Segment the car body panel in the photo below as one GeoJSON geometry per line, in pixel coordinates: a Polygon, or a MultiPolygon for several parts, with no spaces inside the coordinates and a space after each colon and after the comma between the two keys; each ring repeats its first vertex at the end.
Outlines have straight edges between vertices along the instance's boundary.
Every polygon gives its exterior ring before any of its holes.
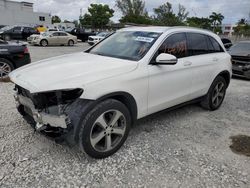
{"type": "Polygon", "coordinates": [[[182,103],[198,97],[204,96],[208,91],[214,79],[223,71],[227,71],[231,75],[232,70],[231,66],[230,56],[226,51],[219,37],[211,32],[205,30],[182,27],[133,27],[123,29],[116,32],[131,31],[143,31],[156,32],[161,34],[143,58],[138,61],[132,61],[85,53],[80,53],[52,58],[38,62],[33,65],[24,67],[12,73],[10,77],[13,82],[28,90],[33,93],[57,90],[80,88],[84,90],[81,99],[96,100],[108,94],[119,92],[124,92],[128,93],[135,99],[138,111],[137,119],[153,113],[182,103]],[[195,32],[205,34],[214,38],[220,45],[223,48],[224,52],[216,54],[200,55],[179,59],[177,65],[157,65],[151,64],[152,57],[165,39],[177,32],[195,32]],[[189,66],[185,66],[187,61],[193,61],[189,66]],[[46,77],[41,78],[46,72],[46,77]],[[215,56],[217,60],[213,61],[215,56]]]}

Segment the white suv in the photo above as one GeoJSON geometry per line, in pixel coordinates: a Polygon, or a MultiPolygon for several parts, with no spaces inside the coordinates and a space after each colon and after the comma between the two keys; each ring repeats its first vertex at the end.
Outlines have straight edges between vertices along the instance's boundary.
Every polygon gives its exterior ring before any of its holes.
{"type": "Polygon", "coordinates": [[[15,97],[18,106],[18,110],[35,128],[43,133],[72,141],[77,144],[89,155],[95,158],[102,158],[112,155],[122,146],[128,135],[131,125],[138,119],[159,111],[191,102],[201,102],[202,106],[209,110],[215,110],[219,108],[223,101],[232,75],[231,58],[225,49],[219,37],[211,32],[198,29],[179,27],[135,27],[120,30],[84,52],[61,56],[37,62],[19,69],[10,74],[10,78],[16,85],[16,93],[15,97]]]}

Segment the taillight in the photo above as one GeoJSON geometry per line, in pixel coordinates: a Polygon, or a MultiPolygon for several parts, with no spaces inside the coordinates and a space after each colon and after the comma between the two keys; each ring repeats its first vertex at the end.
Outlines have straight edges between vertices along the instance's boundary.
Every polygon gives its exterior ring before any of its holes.
{"type": "Polygon", "coordinates": [[[29,51],[27,47],[25,47],[24,50],[24,54],[29,54],[29,51]]]}

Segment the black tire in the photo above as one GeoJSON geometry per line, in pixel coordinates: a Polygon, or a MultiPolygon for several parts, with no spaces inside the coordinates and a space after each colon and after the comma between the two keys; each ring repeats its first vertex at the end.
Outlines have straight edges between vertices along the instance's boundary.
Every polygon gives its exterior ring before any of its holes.
{"type": "Polygon", "coordinates": [[[131,116],[128,110],[124,104],[116,100],[112,99],[108,99],[98,104],[81,120],[80,124],[81,126],[78,133],[79,135],[79,144],[80,148],[84,151],[90,156],[94,158],[105,158],[113,154],[123,145],[126,140],[128,136],[131,124],[131,116]],[[116,117],[121,116],[112,127],[111,125],[112,119],[116,117]],[[98,119],[102,119],[106,119],[104,124],[107,125],[106,129],[103,124],[99,123],[98,119]],[[117,130],[121,131],[122,129],[123,134],[117,134],[117,130]],[[92,144],[96,139],[99,140],[96,144],[92,144]],[[100,141],[97,137],[101,137],[100,141]]]}
{"type": "Polygon", "coordinates": [[[4,79],[9,76],[8,75],[7,73],[9,73],[13,71],[14,70],[14,66],[13,66],[12,62],[9,61],[9,60],[2,58],[0,58],[0,79],[4,79]]]}
{"type": "Polygon", "coordinates": [[[48,46],[48,41],[44,39],[40,41],[40,45],[44,47],[48,46]]]}
{"type": "Polygon", "coordinates": [[[74,41],[73,40],[69,40],[68,42],[68,46],[74,46],[74,41]]]}
{"type": "Polygon", "coordinates": [[[217,76],[210,87],[210,88],[207,94],[204,99],[201,103],[201,106],[206,109],[212,111],[217,110],[221,105],[225,97],[227,86],[227,84],[225,80],[222,76],[217,76]],[[219,92],[219,93],[216,92],[220,91],[219,92]]]}

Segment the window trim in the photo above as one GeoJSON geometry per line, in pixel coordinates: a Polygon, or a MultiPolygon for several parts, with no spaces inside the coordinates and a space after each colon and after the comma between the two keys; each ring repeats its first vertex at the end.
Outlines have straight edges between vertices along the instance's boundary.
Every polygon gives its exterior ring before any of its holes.
{"type": "MultiPolygon", "coordinates": [[[[175,34],[184,34],[187,41],[186,32],[178,31],[174,31],[176,32],[172,32],[166,35],[166,36],[157,47],[156,49],[151,56],[148,64],[150,65],[154,65],[155,63],[154,58],[156,54],[156,53],[158,50],[167,39],[168,38],[175,34]]],[[[183,59],[181,58],[177,58],[177,60],[179,59],[183,59]]],[[[187,57],[182,57],[185,58],[187,57]]],[[[188,44],[187,45],[188,47],[188,44]]]]}

